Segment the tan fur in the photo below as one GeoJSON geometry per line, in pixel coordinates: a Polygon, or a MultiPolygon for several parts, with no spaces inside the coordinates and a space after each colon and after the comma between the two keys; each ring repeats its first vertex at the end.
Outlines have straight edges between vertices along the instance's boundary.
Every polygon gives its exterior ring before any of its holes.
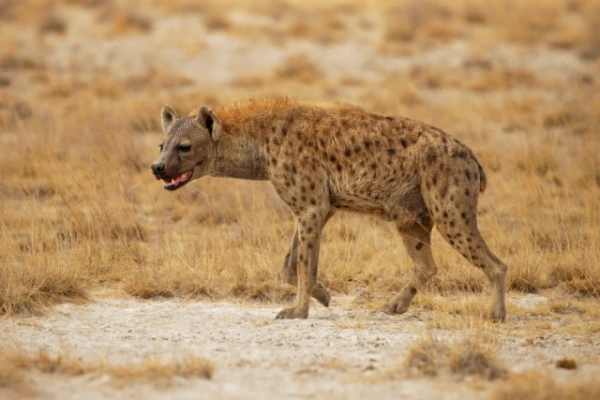
{"type": "Polygon", "coordinates": [[[435,225],[446,240],[467,259],[486,273],[494,288],[491,316],[498,321],[505,318],[504,298],[506,267],[487,247],[477,228],[477,202],[479,194],[485,190],[487,183],[482,167],[467,147],[437,128],[406,118],[369,113],[357,107],[345,105],[321,106],[284,99],[255,101],[209,112],[205,106],[198,112],[206,117],[172,118],[174,113],[170,108],[163,109],[163,123],[166,135],[162,154],[152,167],[166,165],[167,175],[156,174],[159,179],[168,179],[193,169],[192,180],[205,175],[270,181],[280,196],[289,206],[297,218],[297,229],[283,266],[283,275],[288,282],[299,287],[295,305],[280,312],[277,318],[307,318],[311,295],[324,305],[329,305],[330,294],[323,284],[316,280],[321,231],[336,210],[341,210],[371,214],[395,223],[407,250],[414,262],[414,276],[401,292],[386,304],[384,312],[401,314],[407,310],[415,294],[437,272],[430,246],[430,232],[435,225]],[[178,143],[194,143],[191,154],[174,156],[178,143]]]}

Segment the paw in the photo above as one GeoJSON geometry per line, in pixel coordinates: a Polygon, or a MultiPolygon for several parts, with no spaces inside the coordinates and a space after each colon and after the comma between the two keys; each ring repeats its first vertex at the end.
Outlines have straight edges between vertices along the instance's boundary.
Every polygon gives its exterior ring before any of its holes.
{"type": "Polygon", "coordinates": [[[308,316],[308,310],[300,310],[296,308],[286,308],[282,310],[277,314],[276,319],[306,319],[308,316]]]}
{"type": "Polygon", "coordinates": [[[388,302],[382,307],[382,311],[387,314],[392,315],[399,315],[405,313],[408,309],[410,305],[411,304],[406,304],[399,302],[388,302]]]}
{"type": "Polygon", "coordinates": [[[485,317],[491,321],[496,323],[501,322],[505,322],[506,314],[506,310],[503,308],[498,308],[486,313],[485,317]]]}
{"type": "Polygon", "coordinates": [[[329,307],[329,304],[331,299],[331,295],[330,291],[326,288],[324,284],[320,282],[317,282],[314,287],[313,290],[314,298],[321,304],[326,307],[329,307]]]}

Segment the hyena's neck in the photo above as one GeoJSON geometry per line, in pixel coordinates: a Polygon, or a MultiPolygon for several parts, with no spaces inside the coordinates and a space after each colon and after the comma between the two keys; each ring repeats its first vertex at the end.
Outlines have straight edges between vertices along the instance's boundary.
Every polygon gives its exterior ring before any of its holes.
{"type": "Polygon", "coordinates": [[[260,136],[240,133],[234,133],[225,129],[217,147],[217,154],[210,175],[216,177],[225,177],[252,180],[268,180],[268,163],[265,151],[265,138],[260,136]]]}

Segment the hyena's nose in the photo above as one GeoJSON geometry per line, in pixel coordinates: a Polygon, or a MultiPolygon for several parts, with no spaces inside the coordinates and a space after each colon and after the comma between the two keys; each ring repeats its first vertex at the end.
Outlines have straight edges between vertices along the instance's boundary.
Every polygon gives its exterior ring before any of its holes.
{"type": "Polygon", "coordinates": [[[164,173],[165,169],[165,164],[152,164],[151,168],[154,175],[161,175],[164,173]]]}

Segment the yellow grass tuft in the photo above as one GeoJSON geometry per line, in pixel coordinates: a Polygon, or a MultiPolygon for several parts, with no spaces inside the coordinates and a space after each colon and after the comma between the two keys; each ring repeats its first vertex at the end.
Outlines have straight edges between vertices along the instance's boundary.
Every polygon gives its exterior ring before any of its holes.
{"type": "Polygon", "coordinates": [[[304,55],[300,54],[294,54],[285,59],[282,65],[275,70],[275,75],[278,79],[287,80],[295,80],[305,84],[314,84],[322,78],[322,74],[317,65],[304,55]]]}
{"type": "Polygon", "coordinates": [[[528,373],[530,374],[515,375],[510,379],[500,383],[495,387],[491,396],[491,400],[560,400],[564,399],[577,400],[586,400],[600,397],[600,384],[597,380],[558,382],[552,375],[537,373],[528,373]]]}
{"type": "Polygon", "coordinates": [[[69,376],[92,375],[97,376],[107,374],[112,378],[112,383],[118,385],[130,384],[136,382],[148,382],[159,387],[166,387],[172,385],[175,377],[188,378],[198,378],[211,379],[214,373],[214,367],[213,363],[202,357],[191,355],[170,360],[153,357],[138,363],[116,364],[109,364],[102,362],[84,362],[71,356],[60,354],[52,355],[45,351],[40,351],[36,353],[29,353],[13,351],[4,351],[0,356],[0,388],[4,387],[21,388],[28,372],[35,371],[46,374],[55,374],[69,376]]]}
{"type": "Polygon", "coordinates": [[[507,370],[499,364],[491,350],[474,339],[465,339],[461,341],[449,342],[443,339],[431,337],[426,337],[417,341],[409,350],[403,365],[404,370],[410,375],[436,376],[448,373],[458,377],[476,376],[488,380],[505,379],[508,375],[507,370]]]}

